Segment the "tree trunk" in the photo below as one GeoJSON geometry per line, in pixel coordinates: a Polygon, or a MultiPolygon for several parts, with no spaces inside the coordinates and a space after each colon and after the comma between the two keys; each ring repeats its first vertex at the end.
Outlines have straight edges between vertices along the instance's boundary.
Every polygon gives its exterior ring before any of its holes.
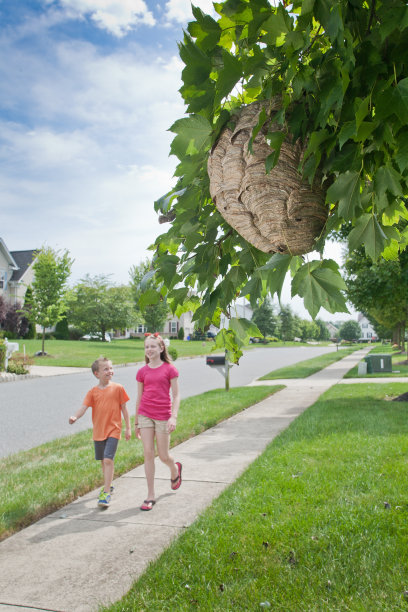
{"type": "Polygon", "coordinates": [[[45,327],[43,327],[42,338],[42,353],[44,356],[45,352],[45,327]]]}

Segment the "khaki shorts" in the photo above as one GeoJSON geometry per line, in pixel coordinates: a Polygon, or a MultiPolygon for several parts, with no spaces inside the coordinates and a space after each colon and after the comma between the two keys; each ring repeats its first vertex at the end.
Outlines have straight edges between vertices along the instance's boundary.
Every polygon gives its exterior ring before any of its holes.
{"type": "Polygon", "coordinates": [[[138,424],[139,428],[154,428],[155,432],[160,433],[167,434],[169,433],[167,427],[168,421],[152,419],[144,415],[138,414],[138,424]]]}

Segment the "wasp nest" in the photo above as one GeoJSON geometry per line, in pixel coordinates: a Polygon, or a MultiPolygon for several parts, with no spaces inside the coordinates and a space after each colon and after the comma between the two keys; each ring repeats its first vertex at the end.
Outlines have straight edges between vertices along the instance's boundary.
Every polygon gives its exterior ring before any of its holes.
{"type": "Polygon", "coordinates": [[[279,100],[271,100],[262,102],[256,102],[242,108],[237,117],[234,129],[225,128],[211,152],[208,162],[208,170],[211,196],[222,216],[245,239],[263,252],[277,252],[295,255],[306,253],[313,250],[315,241],[322,229],[327,218],[327,208],[325,204],[325,192],[320,185],[319,175],[312,186],[301,177],[299,166],[305,149],[299,141],[293,143],[289,136],[284,139],[277,165],[267,174],[265,168],[266,157],[271,154],[271,149],[265,139],[266,133],[274,131],[282,131],[283,127],[270,120],[261,128],[254,141],[251,154],[248,149],[253,129],[257,125],[260,113],[263,107],[269,112],[279,110],[279,100]]]}

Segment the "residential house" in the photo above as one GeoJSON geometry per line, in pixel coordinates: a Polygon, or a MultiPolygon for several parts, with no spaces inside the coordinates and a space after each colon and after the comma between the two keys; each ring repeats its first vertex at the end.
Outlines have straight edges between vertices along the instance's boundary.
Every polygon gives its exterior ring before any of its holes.
{"type": "Polygon", "coordinates": [[[339,328],[332,323],[330,322],[325,322],[326,327],[329,332],[331,341],[332,340],[334,340],[338,339],[339,335],[339,328]]]}
{"type": "Polygon", "coordinates": [[[361,336],[359,339],[360,341],[365,342],[375,341],[378,339],[375,331],[373,327],[369,321],[364,314],[360,313],[358,315],[357,322],[359,323],[361,330],[361,336]]]}
{"type": "Polygon", "coordinates": [[[4,297],[7,301],[13,304],[17,302],[23,303],[27,286],[31,284],[33,280],[34,274],[32,267],[36,250],[13,251],[9,251],[2,238],[0,238],[0,295],[4,297]]]}

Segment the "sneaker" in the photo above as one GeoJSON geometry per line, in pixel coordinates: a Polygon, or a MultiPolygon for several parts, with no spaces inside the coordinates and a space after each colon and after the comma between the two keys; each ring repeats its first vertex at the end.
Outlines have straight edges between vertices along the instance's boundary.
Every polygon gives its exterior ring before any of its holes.
{"type": "Polygon", "coordinates": [[[105,507],[109,506],[111,498],[111,496],[109,493],[105,493],[102,489],[102,491],[99,496],[98,503],[99,506],[105,507]]]}
{"type": "MultiPolygon", "coordinates": [[[[115,486],[111,485],[110,490],[110,494],[111,496],[114,492],[114,487],[115,486]]],[[[104,491],[104,487],[102,487],[100,493],[101,495],[104,491]]]]}

